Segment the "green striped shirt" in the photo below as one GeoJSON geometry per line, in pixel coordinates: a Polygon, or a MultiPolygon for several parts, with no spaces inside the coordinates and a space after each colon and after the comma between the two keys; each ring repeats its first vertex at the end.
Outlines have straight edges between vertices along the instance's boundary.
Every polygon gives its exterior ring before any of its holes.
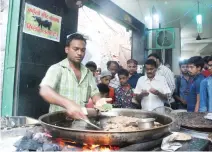
{"type": "MultiPolygon", "coordinates": [[[[84,107],[87,102],[89,98],[99,93],[95,79],[92,74],[90,70],[88,70],[85,66],[81,64],[80,70],[81,72],[81,79],[79,83],[77,79],[74,72],[70,67],[68,59],[67,58],[62,61],[58,63],[51,66],[48,70],[40,85],[47,85],[54,89],[56,92],[62,96],[67,98],[67,99],[75,101],[75,102],[83,107],[84,107]]],[[[59,107],[61,106],[53,105],[51,103],[50,107],[49,112],[53,112],[62,110],[65,108],[59,107]]]]}

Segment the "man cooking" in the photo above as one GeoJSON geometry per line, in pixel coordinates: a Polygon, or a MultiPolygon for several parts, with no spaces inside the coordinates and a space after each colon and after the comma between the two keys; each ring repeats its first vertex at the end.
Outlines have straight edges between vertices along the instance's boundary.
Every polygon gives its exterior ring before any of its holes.
{"type": "Polygon", "coordinates": [[[111,99],[104,98],[100,99],[99,91],[96,84],[95,79],[91,71],[86,68],[81,62],[85,56],[86,48],[86,40],[82,35],[78,33],[73,34],[68,36],[66,42],[65,51],[67,55],[67,58],[58,63],[55,64],[50,67],[47,72],[40,85],[40,94],[49,104],[50,102],[50,107],[49,112],[53,112],[62,110],[65,108],[68,115],[75,119],[86,118],[86,117],[81,108],[84,107],[89,98],[91,97],[94,104],[100,106],[107,102],[105,101],[110,101],[111,99]]]}

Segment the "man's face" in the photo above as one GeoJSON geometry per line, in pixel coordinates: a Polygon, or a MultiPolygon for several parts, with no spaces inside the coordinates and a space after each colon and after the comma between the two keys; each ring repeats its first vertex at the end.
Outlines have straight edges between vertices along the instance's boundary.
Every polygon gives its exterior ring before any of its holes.
{"type": "Polygon", "coordinates": [[[118,70],[118,68],[116,64],[112,63],[111,64],[108,68],[108,69],[111,73],[113,77],[114,77],[118,70]]]}
{"type": "Polygon", "coordinates": [[[146,72],[147,76],[147,77],[151,79],[155,77],[156,71],[156,67],[155,67],[152,65],[150,65],[146,64],[145,67],[146,72]]]}
{"type": "Polygon", "coordinates": [[[119,75],[119,79],[120,83],[122,86],[127,84],[127,82],[129,78],[127,76],[123,75],[119,75]]]}
{"type": "Polygon", "coordinates": [[[102,78],[101,79],[101,83],[102,83],[108,86],[110,82],[111,78],[111,76],[106,76],[102,78]]]}
{"type": "Polygon", "coordinates": [[[98,68],[96,72],[97,72],[98,75],[102,74],[101,73],[101,68],[98,68]]]}
{"type": "Polygon", "coordinates": [[[147,59],[151,59],[155,61],[157,65],[158,67],[160,63],[158,59],[152,56],[151,56],[147,59]]]}
{"type": "Polygon", "coordinates": [[[198,74],[199,72],[200,74],[201,68],[199,67],[197,67],[193,64],[188,64],[188,71],[190,76],[194,76],[198,74]]]}
{"type": "Polygon", "coordinates": [[[212,74],[212,61],[209,61],[208,64],[208,69],[211,74],[212,74]]]}
{"type": "Polygon", "coordinates": [[[182,64],[184,65],[181,65],[180,69],[182,74],[184,75],[188,74],[188,65],[186,64],[182,64]]]}
{"type": "Polygon", "coordinates": [[[86,43],[84,41],[80,40],[73,40],[71,41],[69,46],[65,48],[65,53],[66,51],[69,60],[74,63],[79,63],[77,64],[81,63],[81,62],[83,59],[85,55],[86,45],[86,43]]]}
{"type": "Polygon", "coordinates": [[[131,75],[135,73],[136,71],[137,73],[137,65],[133,63],[129,63],[128,65],[127,63],[127,69],[131,75]]]}
{"type": "Polygon", "coordinates": [[[204,65],[204,69],[207,70],[208,68],[208,64],[206,62],[204,65]]]}

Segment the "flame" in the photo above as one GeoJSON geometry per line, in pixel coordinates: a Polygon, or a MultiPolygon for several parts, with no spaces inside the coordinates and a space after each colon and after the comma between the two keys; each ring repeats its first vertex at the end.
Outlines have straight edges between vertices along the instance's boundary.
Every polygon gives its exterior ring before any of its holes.
{"type": "Polygon", "coordinates": [[[80,144],[78,144],[75,142],[71,140],[59,138],[58,138],[54,141],[57,142],[62,148],[66,147],[70,149],[75,148],[80,148],[82,149],[83,152],[99,152],[97,151],[105,152],[109,152],[115,150],[119,150],[119,147],[117,146],[111,146],[95,145],[91,145],[85,144],[81,145],[81,148],[80,146],[80,144]]]}

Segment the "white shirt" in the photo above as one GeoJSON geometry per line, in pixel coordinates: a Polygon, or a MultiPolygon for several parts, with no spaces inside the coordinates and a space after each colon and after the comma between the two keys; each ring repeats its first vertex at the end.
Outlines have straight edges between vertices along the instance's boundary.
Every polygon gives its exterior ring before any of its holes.
{"type": "Polygon", "coordinates": [[[174,93],[175,89],[175,83],[174,74],[170,69],[165,66],[161,64],[158,68],[156,74],[163,76],[164,76],[167,82],[169,89],[170,87],[171,95],[174,93]]]}
{"type": "Polygon", "coordinates": [[[165,77],[158,75],[157,75],[151,80],[146,76],[144,76],[140,77],[137,83],[136,87],[134,91],[134,93],[139,94],[144,90],[148,91],[149,93],[149,95],[145,97],[142,98],[141,102],[142,110],[146,110],[151,111],[156,108],[163,106],[165,101],[162,100],[162,99],[155,95],[149,92],[149,90],[152,88],[153,88],[164,94],[168,94],[171,93],[170,88],[169,88],[166,80],[165,77]]]}

